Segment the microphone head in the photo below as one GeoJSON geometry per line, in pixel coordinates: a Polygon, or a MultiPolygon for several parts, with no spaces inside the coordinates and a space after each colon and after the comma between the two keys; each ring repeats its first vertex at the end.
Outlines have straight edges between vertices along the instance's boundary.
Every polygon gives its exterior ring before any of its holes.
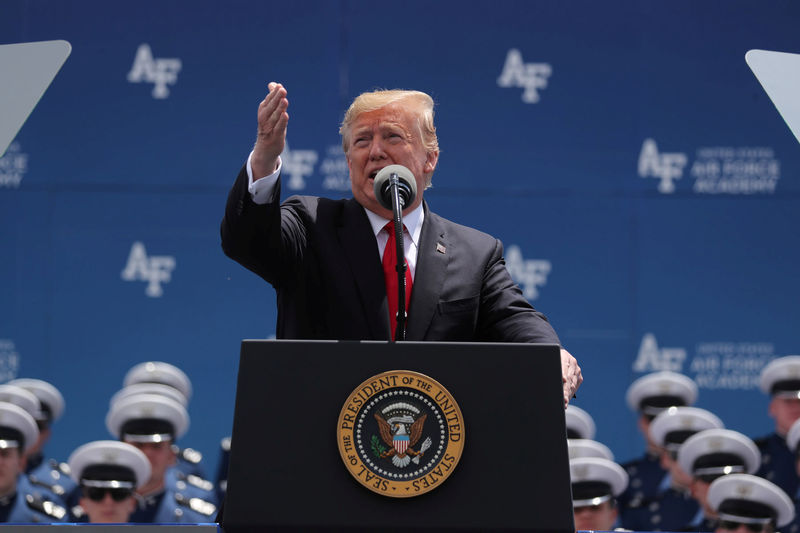
{"type": "Polygon", "coordinates": [[[393,209],[390,189],[391,183],[391,177],[393,174],[397,176],[398,184],[398,191],[401,204],[403,207],[409,205],[414,201],[417,191],[417,187],[415,178],[412,172],[405,166],[396,164],[387,166],[380,170],[374,180],[374,194],[379,203],[385,208],[389,210],[393,209]]]}

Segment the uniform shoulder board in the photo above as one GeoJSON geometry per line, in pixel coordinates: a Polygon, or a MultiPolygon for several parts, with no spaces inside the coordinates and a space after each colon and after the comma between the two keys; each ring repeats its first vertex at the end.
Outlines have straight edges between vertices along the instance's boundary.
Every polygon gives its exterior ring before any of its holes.
{"type": "Polygon", "coordinates": [[[33,475],[29,475],[28,479],[32,486],[38,486],[44,488],[48,490],[59,497],[64,495],[66,491],[63,487],[57,484],[50,484],[44,481],[33,475]]]}
{"type": "Polygon", "coordinates": [[[213,483],[198,476],[192,474],[186,475],[186,482],[193,486],[201,489],[205,491],[211,491],[215,489],[213,483]]]}
{"type": "Polygon", "coordinates": [[[66,515],[67,512],[65,508],[50,501],[27,493],[25,496],[27,506],[33,510],[59,520],[63,519],[66,515]]]}
{"type": "Polygon", "coordinates": [[[175,501],[180,505],[192,509],[192,510],[205,516],[213,516],[216,512],[216,505],[196,497],[188,497],[180,493],[175,493],[175,501]]]}
{"type": "Polygon", "coordinates": [[[191,448],[185,448],[180,451],[179,455],[182,459],[192,464],[199,464],[202,460],[203,457],[201,452],[198,451],[191,448]]]}
{"type": "Polygon", "coordinates": [[[49,462],[51,468],[57,471],[61,474],[69,477],[71,473],[68,463],[60,462],[54,459],[50,459],[49,462]]]}
{"type": "Polygon", "coordinates": [[[75,505],[70,510],[72,517],[79,520],[83,518],[85,514],[86,514],[84,508],[79,505],[75,505]]]}

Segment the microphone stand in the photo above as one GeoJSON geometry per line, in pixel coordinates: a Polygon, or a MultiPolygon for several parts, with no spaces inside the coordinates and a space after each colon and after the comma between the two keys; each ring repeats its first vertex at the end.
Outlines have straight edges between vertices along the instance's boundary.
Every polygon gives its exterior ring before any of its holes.
{"type": "Polygon", "coordinates": [[[406,283],[406,278],[405,274],[407,268],[404,253],[404,242],[402,216],[402,210],[405,202],[400,197],[398,187],[399,181],[397,173],[392,173],[389,179],[393,213],[394,226],[396,245],[396,258],[397,260],[395,269],[398,277],[398,306],[396,320],[395,341],[405,341],[407,315],[405,307],[406,283]]]}

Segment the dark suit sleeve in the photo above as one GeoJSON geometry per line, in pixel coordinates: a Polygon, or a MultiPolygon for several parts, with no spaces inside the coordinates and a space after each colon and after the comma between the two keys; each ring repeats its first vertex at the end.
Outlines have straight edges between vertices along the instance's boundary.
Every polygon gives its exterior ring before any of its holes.
{"type": "Polygon", "coordinates": [[[495,238],[495,246],[486,264],[482,282],[478,315],[478,337],[489,341],[504,342],[528,342],[561,344],[558,337],[544,315],[534,309],[524,297],[519,287],[512,279],[505,265],[502,243],[495,238]]]}
{"type": "Polygon", "coordinates": [[[307,238],[306,222],[308,210],[302,198],[294,197],[281,206],[280,201],[280,180],[278,180],[272,195],[266,204],[258,204],[254,203],[248,190],[248,176],[245,166],[240,172],[229,194],[221,227],[222,248],[225,254],[277,287],[289,279],[291,273],[302,260],[307,238]]]}

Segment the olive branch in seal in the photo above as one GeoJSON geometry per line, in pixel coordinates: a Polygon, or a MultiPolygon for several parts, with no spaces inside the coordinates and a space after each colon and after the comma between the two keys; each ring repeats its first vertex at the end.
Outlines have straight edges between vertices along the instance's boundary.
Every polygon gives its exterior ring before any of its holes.
{"type": "Polygon", "coordinates": [[[371,440],[371,446],[373,454],[376,458],[380,458],[382,454],[387,450],[381,443],[380,439],[376,435],[372,435],[371,440]]]}

